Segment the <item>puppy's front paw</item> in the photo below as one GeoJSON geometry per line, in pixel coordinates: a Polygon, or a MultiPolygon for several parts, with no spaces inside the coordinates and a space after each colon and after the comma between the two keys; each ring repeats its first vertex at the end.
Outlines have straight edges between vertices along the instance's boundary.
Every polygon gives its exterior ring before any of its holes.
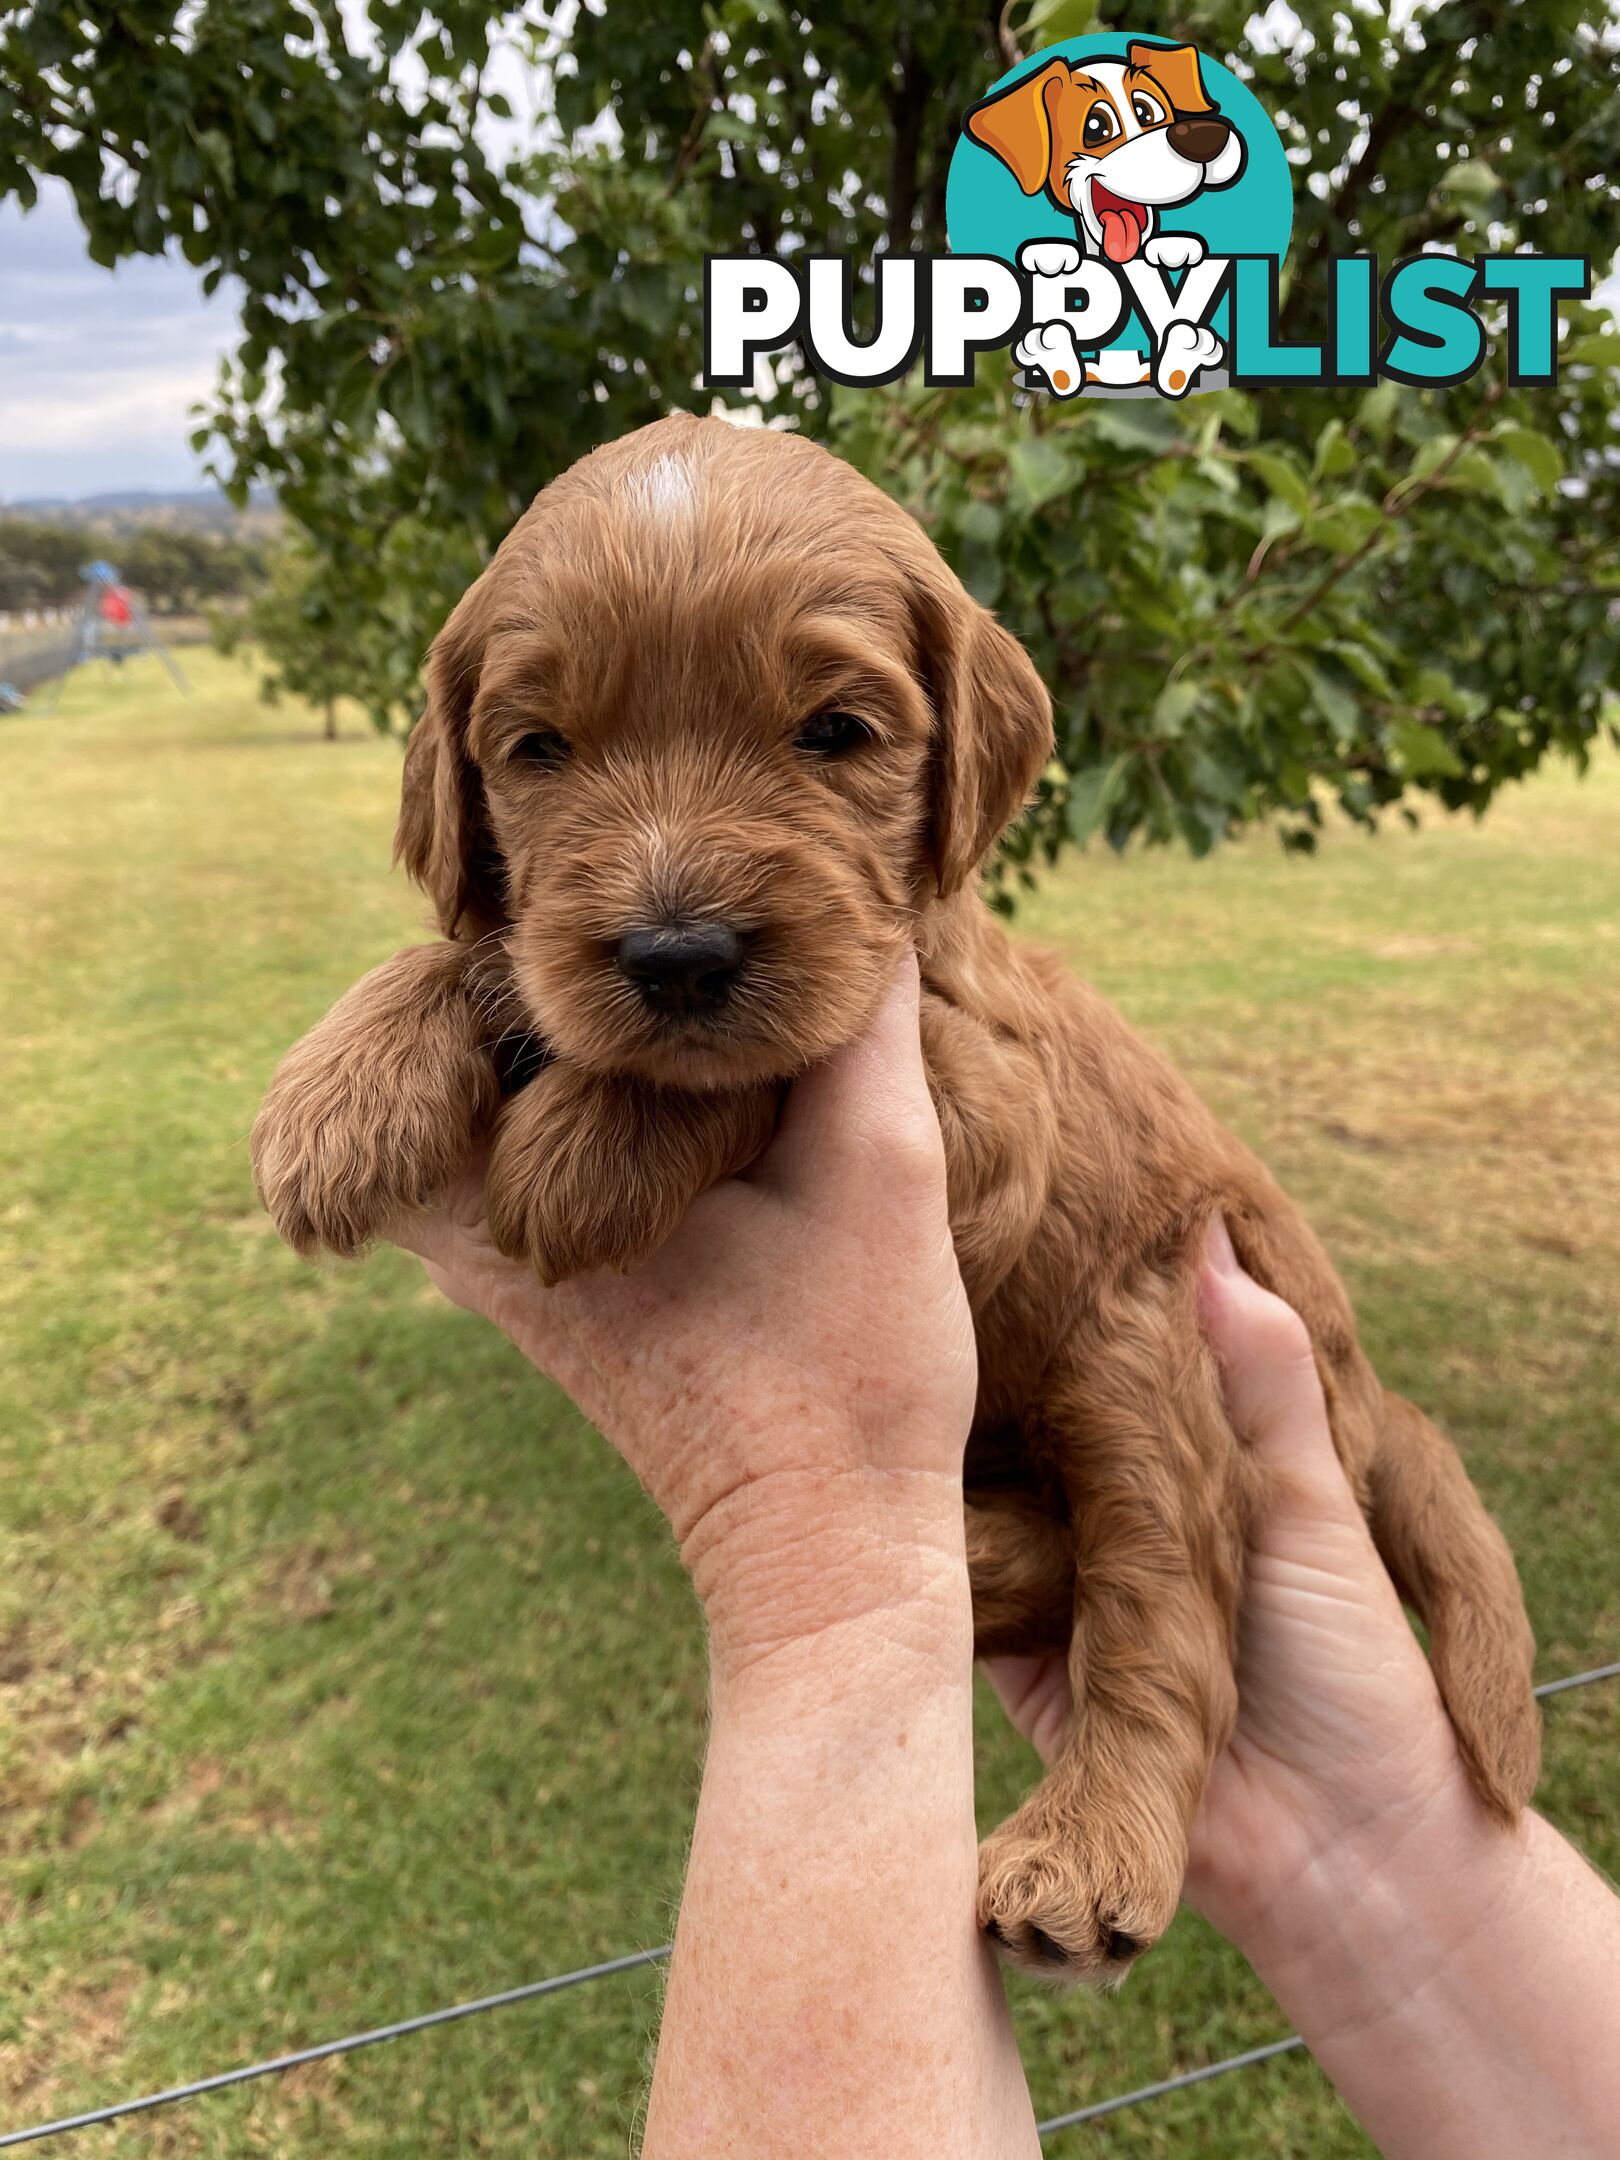
{"type": "Polygon", "coordinates": [[[1063,241],[1042,240],[1025,242],[1018,252],[1019,266],[1032,275],[1057,278],[1069,276],[1079,269],[1083,259],[1079,246],[1063,241]]]}
{"type": "Polygon", "coordinates": [[[495,1072],[480,1045],[472,1014],[453,988],[460,960],[451,947],[428,947],[403,953],[368,976],[283,1058],[253,1127],[250,1148],[258,1192],[284,1240],[306,1255],[322,1249],[347,1257],[356,1254],[402,1210],[428,1205],[461,1169],[498,1096],[495,1072]]]}
{"type": "Polygon", "coordinates": [[[496,1130],[486,1173],[485,1200],[491,1239],[506,1257],[528,1263],[546,1287],[605,1268],[627,1271],[649,1255],[675,1227],[682,1209],[647,1204],[651,1196],[626,1190],[641,1185],[630,1163],[607,1156],[597,1159],[559,1119],[548,1130],[533,1119],[543,1099],[537,1082],[509,1104],[496,1130]]]}
{"type": "Polygon", "coordinates": [[[1087,1820],[1083,1804],[1078,1819],[1066,1820],[1045,1806],[1040,1791],[981,1845],[978,1920],[1012,1966],[1051,1983],[1119,1986],[1138,1955],[1161,1937],[1176,1913],[1185,1865],[1185,1853],[1144,1824],[1138,1836],[1118,1826],[1087,1820]]]}
{"type": "Polygon", "coordinates": [[[1204,242],[1194,234],[1165,233],[1148,240],[1143,247],[1143,254],[1149,265],[1168,270],[1184,270],[1204,260],[1206,253],[1204,242]]]}
{"type": "Polygon", "coordinates": [[[486,1206],[492,1239],[506,1256],[528,1261],[548,1286],[606,1267],[628,1272],[664,1244],[699,1193],[755,1158],[769,1138],[774,1120],[774,1093],[759,1088],[702,1095],[586,1073],[560,1064],[548,1068],[503,1108],[494,1136],[486,1176],[486,1206]]]}

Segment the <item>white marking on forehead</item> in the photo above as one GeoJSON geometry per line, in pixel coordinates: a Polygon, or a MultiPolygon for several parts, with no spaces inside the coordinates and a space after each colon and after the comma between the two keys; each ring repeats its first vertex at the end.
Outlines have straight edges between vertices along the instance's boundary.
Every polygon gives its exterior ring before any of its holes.
{"type": "Polygon", "coordinates": [[[634,506],[650,517],[672,520],[691,515],[696,507],[697,498],[695,478],[688,462],[669,453],[662,453],[644,469],[629,476],[622,486],[634,506]]]}

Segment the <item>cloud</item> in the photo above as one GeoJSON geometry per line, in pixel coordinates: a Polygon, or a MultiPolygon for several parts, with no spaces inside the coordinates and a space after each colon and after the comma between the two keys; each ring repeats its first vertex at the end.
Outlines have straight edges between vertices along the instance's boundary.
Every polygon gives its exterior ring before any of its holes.
{"type": "Polygon", "coordinates": [[[45,183],[35,210],[24,216],[13,202],[0,206],[0,499],[93,493],[106,489],[192,487],[202,482],[198,462],[189,445],[192,404],[210,390],[221,354],[234,344],[237,314],[231,293],[203,297],[198,273],[177,259],[140,257],[109,272],[90,262],[68,191],[59,183],[45,183]]]}

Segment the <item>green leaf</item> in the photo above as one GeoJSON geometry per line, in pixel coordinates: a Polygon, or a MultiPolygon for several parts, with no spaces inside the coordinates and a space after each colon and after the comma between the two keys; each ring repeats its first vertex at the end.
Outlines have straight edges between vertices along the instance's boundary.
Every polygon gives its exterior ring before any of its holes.
{"type": "Polygon", "coordinates": [[[1050,436],[1024,436],[1009,447],[1007,461],[1012,480],[1010,500],[1015,509],[1028,513],[1038,509],[1071,486],[1076,476],[1076,463],[1058,440],[1050,436]]]}
{"type": "Polygon", "coordinates": [[[1380,657],[1365,644],[1347,640],[1330,640],[1321,649],[1333,654],[1375,696],[1393,700],[1396,694],[1389,672],[1380,657]]]}
{"type": "Polygon", "coordinates": [[[1493,440],[1523,467],[1542,492],[1550,495],[1555,492],[1564,473],[1564,460],[1558,445],[1548,436],[1527,426],[1515,423],[1504,423],[1494,431],[1493,440]]]}
{"type": "Polygon", "coordinates": [[[219,129],[210,128],[202,131],[196,138],[197,147],[213,169],[221,187],[227,196],[233,194],[235,177],[234,161],[229,140],[219,129]]]}
{"type": "Polygon", "coordinates": [[[1286,453],[1273,450],[1251,450],[1244,453],[1244,460],[1274,495],[1303,517],[1310,507],[1311,499],[1308,483],[1303,473],[1286,453]]]}
{"type": "Polygon", "coordinates": [[[1465,769],[1451,746],[1437,728],[1414,718],[1403,717],[1391,721],[1389,725],[1390,743],[1406,773],[1414,778],[1459,776],[1465,769]]]}
{"type": "Polygon", "coordinates": [[[1322,669],[1308,664],[1306,670],[1310,684],[1314,706],[1326,720],[1339,743],[1348,744],[1356,740],[1362,730],[1362,708],[1352,693],[1322,669]]]}
{"type": "Polygon", "coordinates": [[[1385,516],[1379,506],[1358,495],[1345,494],[1312,516],[1307,525],[1307,537],[1315,544],[1335,554],[1349,553],[1363,545],[1371,533],[1385,522],[1385,516]]]}
{"type": "Polygon", "coordinates": [[[1098,0],[1035,0],[1022,26],[1028,35],[1026,42],[1030,48],[1049,45],[1087,33],[1095,26],[1098,0]]]}
{"type": "Polygon", "coordinates": [[[1347,435],[1343,422],[1336,417],[1328,421],[1318,435],[1315,446],[1312,471],[1315,479],[1340,477],[1355,468],[1356,452],[1347,435]]]}
{"type": "Polygon", "coordinates": [[[1442,431],[1429,437],[1419,448],[1404,476],[1404,482],[1415,483],[1431,477],[1455,452],[1459,438],[1455,433],[1442,431]]]}
{"type": "Polygon", "coordinates": [[[1084,768],[1070,776],[1064,813],[1067,835],[1077,844],[1082,846],[1102,827],[1118,797],[1128,761],[1127,755],[1122,753],[1107,764],[1084,768]]]}
{"type": "Polygon", "coordinates": [[[1501,193],[1504,185],[1493,168],[1482,158],[1473,155],[1451,161],[1438,183],[1435,192],[1442,197],[1474,203],[1481,203],[1501,193]]]}
{"type": "Polygon", "coordinates": [[[1393,426],[1400,402],[1400,389],[1395,383],[1384,381],[1369,389],[1360,400],[1356,409],[1355,426],[1380,442],[1386,440],[1393,426]]]}
{"type": "Polygon", "coordinates": [[[1000,505],[983,498],[973,498],[965,505],[958,521],[958,528],[964,539],[987,546],[994,546],[999,539],[1003,525],[1003,514],[1000,505]]]}
{"type": "Polygon", "coordinates": [[[1177,410],[1166,402],[1150,398],[1086,400],[1085,432],[1122,450],[1161,450],[1179,435],[1177,410]]]}
{"type": "Polygon", "coordinates": [[[1261,518],[1261,537],[1267,540],[1275,539],[1299,529],[1303,521],[1296,506],[1275,495],[1268,497],[1261,518]]]}
{"type": "Polygon", "coordinates": [[[1150,719],[1150,733],[1159,736],[1170,737],[1179,733],[1185,722],[1196,709],[1203,694],[1203,685],[1194,678],[1183,676],[1168,681],[1155,700],[1150,719]]]}

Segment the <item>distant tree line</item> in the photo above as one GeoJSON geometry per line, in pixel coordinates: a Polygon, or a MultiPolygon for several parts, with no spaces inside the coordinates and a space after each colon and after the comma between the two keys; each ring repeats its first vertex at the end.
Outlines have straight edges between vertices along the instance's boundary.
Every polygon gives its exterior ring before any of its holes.
{"type": "Polygon", "coordinates": [[[152,524],[112,541],[86,524],[0,516],[0,612],[69,605],[80,596],[82,566],[105,553],[112,557],[124,581],[139,593],[154,613],[173,615],[249,598],[263,586],[267,573],[267,551],[259,542],[152,524]]]}

